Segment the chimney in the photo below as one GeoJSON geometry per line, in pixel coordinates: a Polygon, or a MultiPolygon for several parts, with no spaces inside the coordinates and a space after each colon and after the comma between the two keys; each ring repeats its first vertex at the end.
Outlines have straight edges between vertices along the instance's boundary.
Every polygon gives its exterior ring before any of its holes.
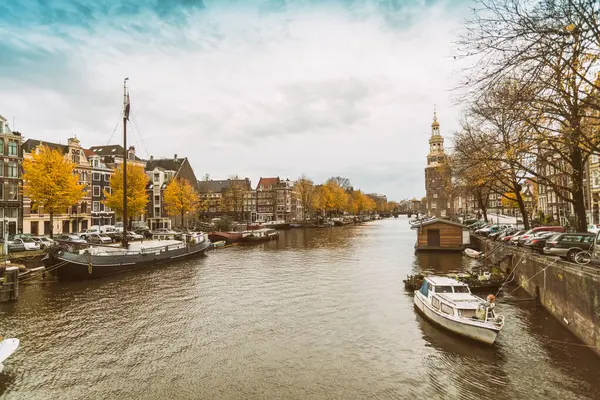
{"type": "Polygon", "coordinates": [[[174,154],[174,161],[177,161],[178,160],[177,155],[178,154],[174,154]]]}
{"type": "Polygon", "coordinates": [[[153,155],[150,155],[150,161],[154,160],[154,159],[153,155]]]}

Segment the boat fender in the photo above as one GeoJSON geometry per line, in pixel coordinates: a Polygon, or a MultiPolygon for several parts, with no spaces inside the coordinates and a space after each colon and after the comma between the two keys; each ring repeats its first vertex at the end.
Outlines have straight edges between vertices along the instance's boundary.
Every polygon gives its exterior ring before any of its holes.
{"type": "Polygon", "coordinates": [[[494,303],[495,301],[495,296],[493,294],[489,294],[487,297],[487,301],[490,303],[494,303]]]}

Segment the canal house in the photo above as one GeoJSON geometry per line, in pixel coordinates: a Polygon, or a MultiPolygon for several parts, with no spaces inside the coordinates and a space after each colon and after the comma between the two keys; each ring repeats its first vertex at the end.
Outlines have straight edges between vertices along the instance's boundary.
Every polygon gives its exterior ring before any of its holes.
{"type": "Polygon", "coordinates": [[[467,227],[458,223],[443,219],[435,218],[414,227],[417,231],[417,242],[414,247],[418,251],[462,251],[470,242],[470,233],[467,227]]]}

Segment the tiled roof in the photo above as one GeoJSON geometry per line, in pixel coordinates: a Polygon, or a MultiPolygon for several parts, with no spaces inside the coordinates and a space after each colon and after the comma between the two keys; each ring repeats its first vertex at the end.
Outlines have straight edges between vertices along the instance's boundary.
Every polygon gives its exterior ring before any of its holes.
{"type": "Polygon", "coordinates": [[[264,190],[269,190],[274,185],[278,184],[280,181],[279,177],[271,178],[263,178],[261,177],[257,185],[257,190],[261,187],[261,185],[264,190]]]}
{"type": "Polygon", "coordinates": [[[145,166],[146,171],[151,171],[158,167],[168,171],[178,171],[187,159],[188,158],[182,157],[183,158],[172,159],[174,158],[168,159],[152,159],[146,161],[146,168],[145,166]]]}
{"type": "MultiPolygon", "coordinates": [[[[115,156],[123,159],[124,149],[121,145],[107,145],[105,146],[93,146],[89,148],[95,154],[101,156],[115,156]]],[[[143,161],[139,157],[135,156],[136,161],[143,161]]]]}
{"type": "Polygon", "coordinates": [[[250,182],[248,178],[243,179],[236,179],[199,181],[197,186],[199,193],[206,193],[210,192],[215,193],[223,192],[233,184],[238,184],[244,187],[245,190],[250,190],[251,188],[250,182]]]}
{"type": "Polygon", "coordinates": [[[95,155],[97,154],[92,151],[88,149],[83,149],[84,153],[86,157],[90,157],[95,155]]]}
{"type": "Polygon", "coordinates": [[[37,147],[42,144],[51,148],[58,150],[63,153],[67,152],[68,147],[67,145],[63,145],[50,142],[42,141],[34,139],[28,139],[23,143],[22,148],[24,152],[31,153],[37,147]]]}

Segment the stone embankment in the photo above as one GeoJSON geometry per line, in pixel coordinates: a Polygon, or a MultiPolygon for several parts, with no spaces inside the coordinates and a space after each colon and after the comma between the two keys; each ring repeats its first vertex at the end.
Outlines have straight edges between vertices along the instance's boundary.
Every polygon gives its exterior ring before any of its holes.
{"type": "Polygon", "coordinates": [[[539,302],[556,318],[587,345],[600,355],[600,266],[591,264],[586,266],[570,263],[557,258],[538,254],[529,250],[492,241],[472,235],[471,242],[488,255],[487,260],[494,264],[499,263],[502,268],[508,268],[515,273],[515,283],[522,286],[527,293],[538,298],[539,302]]]}

